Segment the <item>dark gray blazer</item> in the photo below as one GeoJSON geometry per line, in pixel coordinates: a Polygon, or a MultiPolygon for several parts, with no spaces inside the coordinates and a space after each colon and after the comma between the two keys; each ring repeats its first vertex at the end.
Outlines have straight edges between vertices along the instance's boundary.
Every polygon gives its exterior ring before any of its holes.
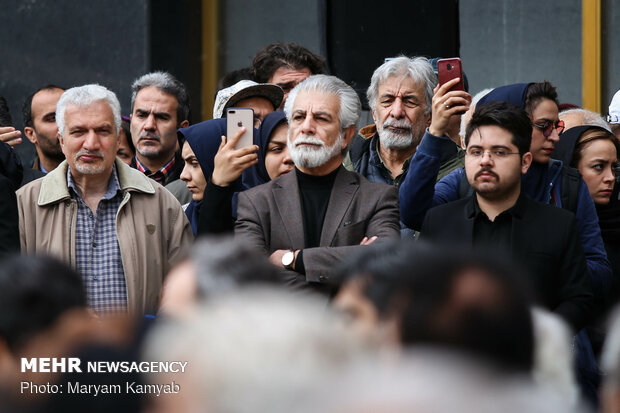
{"type": "Polygon", "coordinates": [[[341,167],[336,177],[330,198],[321,234],[320,247],[305,249],[302,213],[297,177],[294,171],[261,185],[240,193],[238,201],[235,235],[270,254],[279,249],[302,250],[306,276],[287,270],[291,276],[288,281],[292,284],[311,282],[328,282],[337,266],[346,256],[363,247],[358,244],[365,237],[377,236],[381,239],[400,237],[400,229],[397,190],[392,186],[380,183],[373,183],[356,173],[348,171],[341,167]]]}

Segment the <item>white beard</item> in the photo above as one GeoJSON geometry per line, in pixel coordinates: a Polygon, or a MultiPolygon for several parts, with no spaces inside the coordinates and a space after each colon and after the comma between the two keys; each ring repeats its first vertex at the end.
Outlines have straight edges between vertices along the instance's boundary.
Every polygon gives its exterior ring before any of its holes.
{"type": "Polygon", "coordinates": [[[409,148],[413,145],[413,140],[412,125],[410,121],[406,119],[401,120],[389,119],[384,124],[376,124],[377,130],[381,144],[381,145],[387,149],[399,150],[409,148]],[[397,133],[387,129],[388,126],[404,128],[408,128],[408,132],[404,133],[397,133]]]}
{"type": "Polygon", "coordinates": [[[332,146],[327,146],[321,139],[303,134],[300,134],[293,143],[288,135],[287,144],[291,158],[296,166],[310,169],[319,167],[325,164],[330,160],[341,153],[344,139],[342,134],[339,134],[338,138],[332,146]],[[312,146],[300,145],[300,143],[305,143],[317,145],[317,147],[312,146]]]}

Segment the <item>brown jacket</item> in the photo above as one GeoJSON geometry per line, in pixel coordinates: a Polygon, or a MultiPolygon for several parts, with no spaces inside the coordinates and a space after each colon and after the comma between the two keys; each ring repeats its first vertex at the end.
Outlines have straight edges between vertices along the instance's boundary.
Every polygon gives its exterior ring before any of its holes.
{"type": "MultiPolygon", "coordinates": [[[[177,263],[193,240],[191,227],[179,203],[172,194],[154,181],[117,159],[116,164],[119,183],[123,192],[123,199],[116,216],[116,229],[126,281],[129,311],[136,313],[148,313],[156,310],[164,277],[172,266],[177,263]]],[[[21,248],[24,254],[45,253],[56,257],[76,267],[76,242],[77,202],[70,197],[66,177],[68,165],[65,161],[45,177],[34,181],[17,191],[21,248]]]]}

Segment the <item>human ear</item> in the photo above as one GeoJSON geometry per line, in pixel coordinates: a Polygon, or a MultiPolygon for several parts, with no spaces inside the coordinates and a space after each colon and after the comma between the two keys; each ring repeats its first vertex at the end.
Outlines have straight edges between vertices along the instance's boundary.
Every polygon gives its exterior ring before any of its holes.
{"type": "Polygon", "coordinates": [[[527,152],[522,156],[521,163],[521,172],[522,174],[526,174],[528,170],[531,165],[533,157],[531,152],[527,152]]]}

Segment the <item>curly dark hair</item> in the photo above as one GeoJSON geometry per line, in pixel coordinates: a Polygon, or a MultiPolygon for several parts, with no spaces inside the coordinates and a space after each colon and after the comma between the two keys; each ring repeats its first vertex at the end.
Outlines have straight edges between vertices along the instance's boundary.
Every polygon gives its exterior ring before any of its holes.
{"type": "Polygon", "coordinates": [[[321,56],[313,53],[302,46],[292,42],[278,43],[269,45],[257,52],[252,63],[252,69],[254,80],[259,83],[267,83],[279,67],[288,67],[292,69],[297,69],[308,68],[312,74],[323,74],[325,70],[325,59],[321,56]]]}
{"type": "Polygon", "coordinates": [[[467,146],[473,132],[481,126],[492,125],[498,126],[508,131],[513,134],[512,142],[518,149],[520,156],[528,152],[531,144],[531,140],[532,128],[530,120],[526,112],[520,108],[508,102],[494,101],[477,107],[467,127],[464,141],[467,146]]]}

